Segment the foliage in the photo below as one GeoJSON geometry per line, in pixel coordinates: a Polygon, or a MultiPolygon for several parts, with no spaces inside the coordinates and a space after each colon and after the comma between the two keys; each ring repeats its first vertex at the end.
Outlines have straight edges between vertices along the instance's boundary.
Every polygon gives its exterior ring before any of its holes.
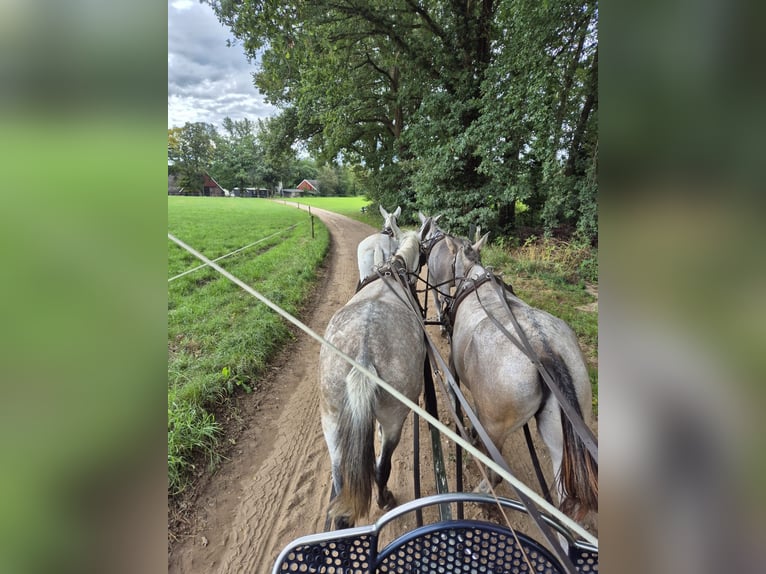
{"type": "Polygon", "coordinates": [[[267,99],[285,110],[275,123],[283,149],[299,142],[324,165],[338,160],[355,165],[356,180],[374,202],[444,214],[443,222],[459,233],[476,222],[496,235],[507,235],[519,225],[539,226],[550,232],[563,226],[595,240],[597,225],[596,199],[597,141],[597,7],[594,0],[562,0],[540,3],[533,0],[480,0],[476,2],[351,0],[240,0],[209,0],[220,20],[240,39],[247,55],[262,62],[254,80],[267,99]],[[516,206],[521,201],[529,208],[517,222],[516,206]]]}
{"type": "Polygon", "coordinates": [[[265,159],[265,151],[258,141],[258,125],[245,118],[237,121],[227,117],[223,120],[223,134],[216,134],[214,158],[210,165],[210,170],[220,185],[227,189],[253,187],[261,187],[273,190],[278,186],[278,174],[265,159]]]}
{"type": "Polygon", "coordinates": [[[182,128],[172,128],[168,130],[168,158],[174,165],[179,175],[178,184],[193,193],[201,193],[203,176],[211,161],[215,150],[214,141],[217,135],[214,125],[200,122],[192,123],[187,122],[182,128]]]}
{"type": "MultiPolygon", "coordinates": [[[[212,413],[231,392],[251,392],[257,389],[260,376],[269,359],[291,336],[285,321],[258,301],[208,268],[203,268],[170,282],[168,296],[168,469],[171,493],[184,489],[196,456],[203,455],[212,463],[216,462],[215,450],[219,426],[212,413]]],[[[326,228],[315,219],[315,238],[311,239],[309,218],[305,212],[271,202],[257,199],[168,197],[168,231],[214,259],[258,240],[262,242],[219,262],[222,266],[291,313],[297,314],[315,279],[315,270],[324,258],[330,240],[326,228]]],[[[197,265],[198,261],[173,243],[168,242],[168,278],[197,265]]]]}

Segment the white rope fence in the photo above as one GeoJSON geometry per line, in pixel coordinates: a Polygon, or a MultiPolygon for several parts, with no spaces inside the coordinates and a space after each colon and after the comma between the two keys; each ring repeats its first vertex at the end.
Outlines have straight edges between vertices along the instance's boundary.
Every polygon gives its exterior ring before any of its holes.
{"type": "Polygon", "coordinates": [[[557,517],[559,521],[587,542],[598,548],[598,540],[581,526],[545,500],[519,480],[505,471],[502,467],[431,415],[365,367],[330,343],[306,325],[245,283],[173,235],[168,232],[168,238],[240,287],[316,340],[330,349],[369,378],[377,383],[380,387],[439,430],[444,435],[462,447],[474,457],[482,462],[549,513],[557,517]]]}
{"type": "MultiPolygon", "coordinates": [[[[261,239],[212,260],[214,262],[216,262],[268,240],[280,234],[291,230],[301,224],[297,223],[289,227],[281,230],[261,239]]],[[[168,281],[168,283],[209,265],[206,262],[197,266],[172,277],[168,281]]]]}

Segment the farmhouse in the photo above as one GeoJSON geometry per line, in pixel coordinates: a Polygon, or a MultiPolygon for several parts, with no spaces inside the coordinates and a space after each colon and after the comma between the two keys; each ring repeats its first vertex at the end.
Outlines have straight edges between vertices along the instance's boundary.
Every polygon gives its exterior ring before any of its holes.
{"type": "Polygon", "coordinates": [[[319,180],[312,180],[304,179],[297,185],[297,189],[309,194],[314,195],[319,195],[319,180]]]}
{"type": "Polygon", "coordinates": [[[218,196],[222,197],[229,194],[208,174],[206,172],[203,176],[203,196],[218,196]]]}

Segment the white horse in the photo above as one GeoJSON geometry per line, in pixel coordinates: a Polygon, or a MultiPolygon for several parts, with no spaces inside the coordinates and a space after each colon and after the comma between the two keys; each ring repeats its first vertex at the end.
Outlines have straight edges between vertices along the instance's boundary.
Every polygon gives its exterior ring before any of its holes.
{"type": "Polygon", "coordinates": [[[381,232],[369,236],[360,242],[357,249],[358,265],[360,277],[360,285],[363,280],[372,274],[377,264],[375,260],[376,254],[376,250],[378,250],[378,256],[385,262],[396,252],[398,245],[398,241],[393,232],[393,227],[401,213],[401,208],[399,207],[392,213],[387,212],[382,206],[379,206],[380,213],[384,219],[384,223],[381,232]]]}
{"type": "MultiPolygon", "coordinates": [[[[512,334],[518,336],[506,307],[492,282],[473,283],[488,275],[480,262],[479,251],[486,241],[488,233],[474,244],[463,239],[454,260],[454,275],[458,284],[454,298],[451,356],[457,376],[471,391],[477,416],[500,452],[508,435],[535,416],[538,430],[549,451],[553,465],[560,509],[579,521],[590,511],[598,511],[597,463],[587,451],[533,363],[499,328],[489,317],[489,312],[512,334]]],[[[564,321],[529,305],[506,290],[505,295],[509,305],[536,354],[570,403],[588,425],[592,411],[590,382],[586,364],[574,332],[564,321]]],[[[499,483],[499,477],[492,472],[492,483],[499,483]]],[[[478,490],[488,490],[483,481],[478,490]]]]}
{"type": "MultiPolygon", "coordinates": [[[[451,290],[454,286],[454,271],[452,263],[461,244],[460,240],[439,228],[436,224],[441,214],[432,217],[433,223],[429,235],[424,242],[424,249],[427,255],[428,279],[439,323],[441,324],[440,329],[442,336],[447,335],[443,319],[443,310],[444,304],[451,296],[451,290]]],[[[422,223],[428,218],[419,210],[418,215],[422,223]]]]}
{"type": "MultiPolygon", "coordinates": [[[[391,508],[397,503],[386,485],[390,474],[392,453],[398,444],[409,409],[324,345],[320,352],[321,421],[331,460],[333,489],[333,498],[329,512],[338,528],[350,527],[369,512],[373,479],[378,487],[377,503],[380,508],[391,508]],[[381,452],[376,464],[374,448],[374,429],[376,419],[381,433],[381,452]]],[[[330,319],[324,338],[373,372],[413,401],[417,401],[423,387],[426,352],[419,313],[408,304],[407,288],[397,281],[396,268],[404,267],[411,277],[416,277],[420,266],[420,241],[428,232],[431,223],[429,219],[419,231],[402,232],[392,220],[392,229],[399,246],[390,264],[392,273],[365,285],[330,319]]]]}

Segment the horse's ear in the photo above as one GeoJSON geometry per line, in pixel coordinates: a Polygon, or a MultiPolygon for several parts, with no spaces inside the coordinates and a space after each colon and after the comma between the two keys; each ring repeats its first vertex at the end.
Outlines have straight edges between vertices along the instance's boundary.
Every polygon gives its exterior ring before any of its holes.
{"type": "Polygon", "coordinates": [[[432,218],[432,224],[435,225],[442,216],[444,214],[438,214],[432,218]]]}
{"type": "Polygon", "coordinates": [[[419,232],[420,241],[422,242],[428,235],[430,231],[433,221],[432,217],[427,217],[424,221],[419,232]]]}
{"type": "Polygon", "coordinates": [[[481,227],[479,224],[476,228],[473,240],[474,242],[478,242],[478,241],[481,236],[481,227]]]}
{"type": "Polygon", "coordinates": [[[477,242],[473,244],[472,248],[478,253],[481,249],[486,243],[491,232],[487,232],[485,235],[480,238],[477,242]]]}
{"type": "Polygon", "coordinates": [[[382,205],[379,205],[379,209],[381,214],[384,219],[384,220],[389,216],[388,212],[384,209],[382,205]]]}
{"type": "Polygon", "coordinates": [[[401,207],[399,206],[398,205],[395,211],[394,210],[393,217],[398,219],[401,213],[401,207]]]}
{"type": "Polygon", "coordinates": [[[418,217],[421,223],[421,224],[425,223],[426,217],[419,209],[418,212],[418,217]]]}

